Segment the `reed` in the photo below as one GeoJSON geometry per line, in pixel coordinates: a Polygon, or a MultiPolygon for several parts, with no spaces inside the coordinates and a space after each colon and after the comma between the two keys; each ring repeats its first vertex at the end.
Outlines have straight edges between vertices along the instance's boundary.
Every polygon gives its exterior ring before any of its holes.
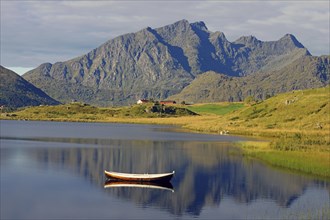
{"type": "Polygon", "coordinates": [[[243,154],[249,157],[257,158],[273,166],[284,168],[301,172],[308,174],[311,174],[327,178],[330,178],[330,153],[329,148],[326,148],[318,146],[313,146],[313,148],[303,149],[286,150],[274,148],[272,145],[273,141],[247,141],[245,142],[238,142],[237,145],[243,150],[243,154]]]}

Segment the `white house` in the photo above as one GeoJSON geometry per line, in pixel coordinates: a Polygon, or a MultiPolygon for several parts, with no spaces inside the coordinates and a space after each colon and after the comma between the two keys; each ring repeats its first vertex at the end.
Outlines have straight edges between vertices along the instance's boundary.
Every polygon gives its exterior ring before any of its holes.
{"type": "Polygon", "coordinates": [[[150,101],[145,99],[141,99],[137,101],[137,105],[138,104],[148,103],[150,101]]]}

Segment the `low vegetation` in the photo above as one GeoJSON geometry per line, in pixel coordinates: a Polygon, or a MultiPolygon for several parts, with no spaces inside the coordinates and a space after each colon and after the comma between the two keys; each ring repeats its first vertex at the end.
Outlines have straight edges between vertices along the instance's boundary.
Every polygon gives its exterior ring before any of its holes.
{"type": "Polygon", "coordinates": [[[288,168],[329,178],[330,174],[330,103],[329,99],[330,87],[325,88],[296,91],[277,95],[266,100],[242,103],[220,103],[187,105],[161,105],[152,103],[118,108],[99,108],[85,104],[73,103],[64,105],[29,107],[13,112],[1,114],[1,119],[28,120],[86,121],[95,122],[145,123],[154,124],[166,124],[177,125],[193,131],[223,134],[234,134],[261,137],[268,140],[267,142],[257,142],[239,143],[245,155],[261,159],[273,165],[288,168]]]}
{"type": "Polygon", "coordinates": [[[199,114],[209,114],[224,115],[228,113],[232,112],[236,110],[244,107],[244,104],[242,103],[212,103],[208,104],[200,104],[192,105],[187,107],[188,109],[199,114]]]}
{"type": "Polygon", "coordinates": [[[155,118],[178,117],[195,115],[197,114],[185,108],[177,106],[168,106],[152,103],[140,105],[135,105],[117,108],[100,108],[86,104],[76,102],[68,104],[53,106],[47,106],[29,107],[21,109],[15,112],[1,114],[2,119],[32,120],[45,120],[68,121],[80,121],[84,122],[93,121],[102,122],[100,121],[116,122],[116,119],[128,119],[127,122],[132,119],[145,118],[155,118]]]}
{"type": "Polygon", "coordinates": [[[303,133],[307,135],[319,135],[323,136],[330,131],[330,120],[329,116],[330,112],[330,100],[329,102],[330,87],[324,87],[326,88],[307,90],[295,91],[288,93],[280,94],[266,100],[257,102],[253,104],[246,104],[245,107],[222,116],[211,121],[202,121],[199,123],[190,124],[186,126],[188,128],[201,131],[216,132],[216,133],[222,130],[227,130],[232,133],[245,135],[262,136],[279,137],[285,135],[292,136],[296,133],[303,133]]]}
{"type": "Polygon", "coordinates": [[[263,101],[248,102],[245,107],[211,120],[205,120],[198,123],[191,123],[184,126],[187,128],[202,131],[221,133],[228,131],[229,133],[253,136],[260,136],[270,140],[266,142],[251,142],[239,144],[242,148],[245,155],[252,157],[258,158],[272,165],[280,167],[288,168],[306,173],[313,174],[329,178],[330,172],[330,86],[325,88],[288,92],[290,93],[280,94],[263,101]]]}
{"type": "Polygon", "coordinates": [[[294,170],[304,173],[316,175],[323,177],[330,178],[330,155],[329,144],[327,148],[326,147],[314,146],[312,144],[308,150],[304,149],[299,149],[298,147],[294,150],[289,150],[279,149],[273,146],[273,143],[280,144],[276,139],[275,141],[265,142],[252,141],[240,142],[238,144],[243,150],[243,154],[247,156],[257,158],[262,160],[271,165],[284,168],[288,168],[294,170]]]}

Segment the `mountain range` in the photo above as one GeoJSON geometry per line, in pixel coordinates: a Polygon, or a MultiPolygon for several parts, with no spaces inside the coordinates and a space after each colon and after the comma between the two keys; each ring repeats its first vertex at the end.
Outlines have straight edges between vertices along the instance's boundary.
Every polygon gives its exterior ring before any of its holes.
{"type": "Polygon", "coordinates": [[[50,97],[40,89],[36,87],[14,72],[1,66],[0,67],[0,105],[9,108],[17,108],[26,106],[49,105],[56,105],[61,103],[55,100],[50,97]]]}
{"type": "Polygon", "coordinates": [[[252,96],[257,100],[263,100],[279,93],[283,93],[288,91],[305,89],[319,87],[323,87],[329,84],[329,56],[314,57],[312,56],[304,56],[278,70],[275,70],[263,72],[259,72],[243,77],[233,77],[211,71],[201,74],[179,93],[170,97],[170,99],[176,100],[178,102],[195,103],[229,101],[243,101],[247,96],[252,96]]]}
{"type": "MultiPolygon", "coordinates": [[[[189,23],[186,19],[155,29],[148,27],[135,33],[124,34],[108,41],[86,54],[68,61],[53,63],[45,63],[23,75],[25,79],[44,91],[53,98],[61,102],[69,102],[75,100],[99,106],[134,104],[139,99],[166,99],[184,90],[189,85],[198,83],[202,76],[209,76],[205,72],[213,71],[223,81],[237,81],[237,86],[247,85],[254,80],[257,87],[250,85],[250,92],[231,91],[232,86],[215,85],[213,81],[204,85],[205,89],[209,86],[224,89],[215,89],[213,93],[220,93],[214,101],[241,101],[247,93],[263,97],[265,93],[259,93],[260,89],[272,93],[283,92],[295,89],[321,87],[329,84],[329,71],[323,66],[329,63],[329,57],[313,57],[307,49],[291,34],[287,34],[277,41],[263,42],[252,36],[243,36],[233,42],[228,41],[223,33],[218,31],[214,32],[209,31],[204,22],[189,23]],[[274,85],[281,88],[263,89],[264,85],[258,81],[266,77],[274,85]],[[317,66],[312,70],[313,80],[309,77],[305,77],[306,67],[317,66]],[[287,77],[290,81],[284,86],[278,86],[285,74],[292,75],[287,77]],[[296,80],[291,80],[294,77],[300,77],[296,80]]],[[[202,99],[196,100],[191,101],[203,101],[202,99]]]]}

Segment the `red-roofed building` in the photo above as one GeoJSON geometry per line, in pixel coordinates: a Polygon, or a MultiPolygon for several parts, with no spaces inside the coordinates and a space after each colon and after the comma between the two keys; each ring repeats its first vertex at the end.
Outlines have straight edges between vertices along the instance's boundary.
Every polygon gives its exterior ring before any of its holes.
{"type": "Polygon", "coordinates": [[[167,104],[176,104],[176,102],[172,100],[168,100],[164,101],[161,101],[158,103],[166,105],[167,104]]]}

